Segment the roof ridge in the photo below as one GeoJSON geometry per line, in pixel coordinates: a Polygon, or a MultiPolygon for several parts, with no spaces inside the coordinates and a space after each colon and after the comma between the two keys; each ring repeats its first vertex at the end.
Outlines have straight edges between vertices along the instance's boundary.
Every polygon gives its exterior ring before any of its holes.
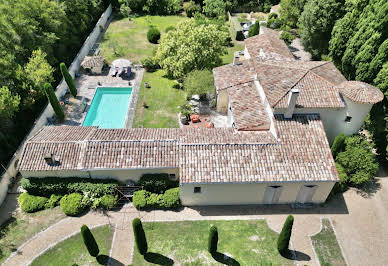
{"type": "Polygon", "coordinates": [[[254,81],[254,77],[253,76],[250,80],[242,82],[240,82],[236,84],[232,85],[222,88],[218,89],[219,90],[224,90],[229,89],[229,88],[238,86],[242,84],[248,83],[254,81]]]}

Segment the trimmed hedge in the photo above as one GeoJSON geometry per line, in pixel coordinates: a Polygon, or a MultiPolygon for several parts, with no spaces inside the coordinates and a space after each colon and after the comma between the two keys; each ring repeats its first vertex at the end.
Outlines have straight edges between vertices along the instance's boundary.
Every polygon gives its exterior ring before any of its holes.
{"type": "Polygon", "coordinates": [[[155,27],[151,26],[148,31],[147,34],[147,38],[150,43],[157,44],[160,38],[160,31],[155,27]]]}
{"type": "Polygon", "coordinates": [[[286,220],[284,224],[281,232],[278,237],[277,244],[277,248],[280,254],[285,257],[288,257],[290,252],[288,248],[289,247],[289,243],[291,236],[294,219],[295,218],[291,215],[289,215],[286,220]]]}
{"type": "Polygon", "coordinates": [[[65,64],[64,63],[60,63],[60,70],[62,74],[62,75],[66,82],[73,97],[76,97],[77,95],[77,90],[75,86],[74,80],[73,79],[68,71],[68,70],[65,64]]]}
{"type": "Polygon", "coordinates": [[[147,253],[148,247],[146,238],[144,230],[140,219],[139,218],[135,218],[132,223],[133,229],[136,245],[140,254],[143,255],[144,255],[147,253]]]}
{"type": "Polygon", "coordinates": [[[92,233],[86,225],[83,225],[81,228],[81,233],[83,240],[84,243],[90,255],[94,257],[97,257],[99,253],[99,248],[97,243],[92,233]]]}
{"type": "Polygon", "coordinates": [[[30,213],[45,209],[45,206],[48,200],[48,198],[44,197],[30,195],[26,191],[19,196],[18,201],[22,210],[25,212],[30,213]]]}
{"type": "Polygon", "coordinates": [[[167,174],[161,173],[163,174],[144,174],[140,179],[138,183],[139,186],[143,186],[143,189],[153,193],[160,194],[164,193],[167,189],[176,187],[180,184],[179,183],[178,181],[172,181],[169,179],[169,175],[167,174]]]}
{"type": "Polygon", "coordinates": [[[63,195],[65,194],[78,192],[81,193],[88,193],[96,197],[101,197],[107,194],[115,194],[116,192],[115,188],[118,186],[118,181],[109,179],[103,180],[90,179],[82,178],[76,178],[78,177],[70,178],[47,177],[45,178],[23,178],[21,181],[21,186],[28,192],[33,195],[47,196],[51,196],[53,194],[58,194],[63,195]]]}
{"type": "Polygon", "coordinates": [[[73,194],[65,195],[60,201],[60,205],[63,212],[68,216],[76,216],[80,214],[84,211],[86,206],[83,202],[83,197],[81,194],[77,193],[71,193],[73,194]]]}
{"type": "Polygon", "coordinates": [[[179,198],[180,192],[179,188],[168,189],[164,194],[157,194],[149,192],[144,190],[136,191],[133,196],[133,204],[137,209],[146,208],[161,208],[159,209],[168,208],[177,208],[181,206],[180,197],[179,198]]]}
{"type": "Polygon", "coordinates": [[[217,252],[218,238],[218,232],[217,227],[213,225],[210,229],[209,232],[208,245],[208,249],[209,253],[213,254],[217,252]]]}
{"type": "Polygon", "coordinates": [[[331,147],[331,151],[334,158],[336,158],[336,157],[339,153],[344,151],[345,149],[346,143],[345,145],[346,135],[342,133],[338,135],[337,135],[331,147]]]}
{"type": "Polygon", "coordinates": [[[45,208],[53,208],[59,205],[59,202],[62,197],[62,195],[60,195],[52,194],[45,205],[45,208]]]}
{"type": "Polygon", "coordinates": [[[52,87],[49,83],[47,83],[44,85],[44,89],[47,97],[54,111],[57,118],[61,121],[63,121],[65,117],[65,115],[61,105],[57,97],[54,92],[53,88],[52,87]]]}
{"type": "Polygon", "coordinates": [[[116,205],[118,198],[118,196],[116,195],[105,195],[98,199],[99,201],[98,207],[100,207],[106,210],[108,210],[113,209],[116,205]]]}

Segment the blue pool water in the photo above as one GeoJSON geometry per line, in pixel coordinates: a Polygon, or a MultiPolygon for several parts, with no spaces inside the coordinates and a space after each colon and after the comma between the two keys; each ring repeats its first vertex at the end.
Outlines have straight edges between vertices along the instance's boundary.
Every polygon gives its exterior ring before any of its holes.
{"type": "Polygon", "coordinates": [[[88,112],[82,126],[99,126],[99,128],[111,129],[116,128],[124,128],[130,101],[130,97],[132,92],[132,88],[128,87],[99,87],[96,92],[88,112]]]}

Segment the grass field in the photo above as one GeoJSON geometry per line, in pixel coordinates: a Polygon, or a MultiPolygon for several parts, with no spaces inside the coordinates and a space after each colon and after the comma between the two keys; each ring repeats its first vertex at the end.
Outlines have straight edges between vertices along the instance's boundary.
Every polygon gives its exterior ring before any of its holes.
{"type": "MultiPolygon", "coordinates": [[[[44,253],[32,262],[31,266],[50,265],[59,265],[63,266],[68,265],[70,266],[75,264],[78,265],[100,265],[94,257],[90,256],[84,244],[80,233],[79,233],[59,243],[55,246],[44,253]]],[[[113,234],[113,230],[111,230],[110,226],[106,225],[91,230],[99,246],[100,254],[105,255],[104,257],[107,258],[111,245],[113,234]]]]}
{"type": "Polygon", "coordinates": [[[170,26],[175,26],[180,22],[186,19],[188,19],[182,16],[144,16],[136,18],[132,18],[130,22],[127,17],[119,20],[113,20],[110,25],[101,43],[101,53],[109,63],[115,59],[121,57],[126,58],[139,64],[141,59],[152,55],[153,51],[157,48],[157,44],[151,44],[146,37],[149,26],[152,25],[156,26],[160,31],[162,36],[165,32],[165,29],[170,26]]]}
{"type": "Polygon", "coordinates": [[[133,265],[152,265],[152,263],[163,265],[200,265],[218,265],[223,263],[229,265],[267,265],[271,263],[274,265],[292,265],[294,261],[286,259],[279,255],[276,247],[276,243],[278,234],[270,229],[264,220],[237,220],[233,221],[195,221],[173,222],[165,222],[143,223],[144,229],[147,237],[149,254],[146,255],[144,260],[135,247],[133,261],[133,265]],[[213,257],[207,252],[207,245],[209,228],[213,224],[217,226],[219,234],[218,253],[213,257]]]}
{"type": "Polygon", "coordinates": [[[329,220],[327,219],[322,219],[322,230],[317,234],[311,237],[312,243],[321,265],[326,265],[324,266],[333,265],[347,265],[341,251],[340,247],[338,243],[333,229],[329,220]]]}
{"type": "Polygon", "coordinates": [[[55,207],[57,208],[44,210],[34,213],[28,214],[20,212],[11,218],[6,222],[0,226],[0,264],[14,251],[22,244],[30,238],[39,232],[45,229],[51,225],[66,217],[61,210],[60,207],[55,207]]]}

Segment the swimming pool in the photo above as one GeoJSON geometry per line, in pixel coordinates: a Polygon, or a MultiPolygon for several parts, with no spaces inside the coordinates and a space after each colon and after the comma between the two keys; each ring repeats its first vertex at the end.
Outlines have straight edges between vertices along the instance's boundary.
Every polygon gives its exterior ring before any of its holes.
{"type": "Polygon", "coordinates": [[[99,128],[111,129],[118,128],[124,128],[126,120],[132,92],[132,87],[98,87],[91,104],[88,112],[83,123],[83,126],[99,126],[99,128]]]}

